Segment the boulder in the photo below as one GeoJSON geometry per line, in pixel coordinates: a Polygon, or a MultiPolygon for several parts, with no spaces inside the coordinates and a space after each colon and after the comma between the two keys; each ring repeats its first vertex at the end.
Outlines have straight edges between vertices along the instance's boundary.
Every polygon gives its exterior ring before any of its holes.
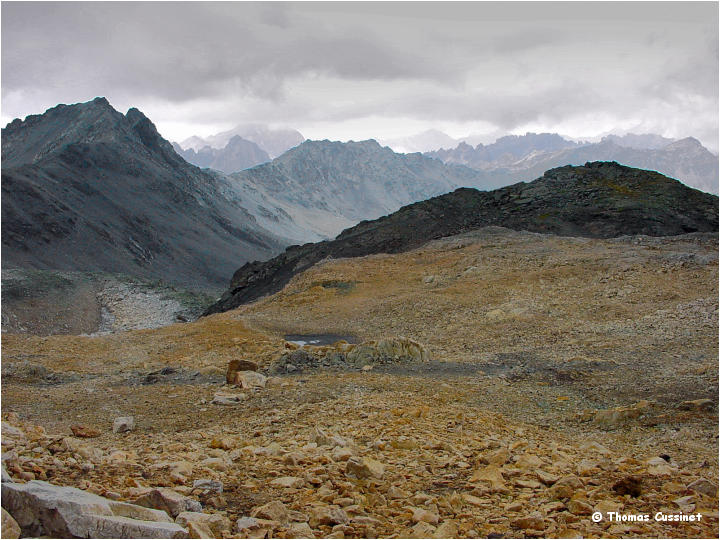
{"type": "Polygon", "coordinates": [[[27,438],[24,432],[18,428],[5,421],[2,421],[0,431],[3,446],[4,445],[9,445],[13,446],[27,441],[27,438]]]}
{"type": "Polygon", "coordinates": [[[526,516],[518,518],[511,521],[511,526],[518,529],[539,531],[545,529],[545,524],[544,519],[540,513],[536,511],[526,516]]]}
{"type": "Polygon", "coordinates": [[[265,387],[267,381],[267,377],[260,373],[253,371],[239,371],[235,373],[235,377],[232,384],[239,386],[244,389],[263,388],[265,387]]]}
{"type": "Polygon", "coordinates": [[[312,528],[315,528],[321,525],[335,525],[348,523],[349,519],[345,511],[335,505],[328,506],[319,506],[313,507],[310,511],[310,516],[309,523],[312,528]]]}
{"type": "Polygon", "coordinates": [[[75,537],[86,538],[188,538],[188,532],[178,524],[173,523],[166,513],[150,510],[127,503],[119,503],[76,488],[56,486],[42,481],[33,480],[25,484],[20,484],[7,482],[2,484],[2,505],[15,518],[24,536],[75,537]]]}
{"type": "Polygon", "coordinates": [[[423,522],[428,523],[433,525],[437,525],[439,521],[439,515],[429,510],[422,508],[415,508],[413,511],[412,520],[416,523],[423,522]]]}
{"type": "Polygon", "coordinates": [[[346,474],[353,475],[359,479],[372,478],[381,479],[384,474],[384,465],[381,463],[369,457],[366,457],[361,460],[357,458],[351,458],[347,461],[346,470],[346,474]]]}
{"type": "Polygon", "coordinates": [[[704,494],[708,496],[718,498],[718,486],[712,482],[704,478],[700,478],[687,485],[688,489],[704,494]]]}
{"type": "Polygon", "coordinates": [[[87,426],[79,425],[72,425],[70,428],[74,436],[80,438],[92,438],[99,437],[102,433],[98,430],[87,426]]]}
{"type": "Polygon", "coordinates": [[[287,476],[275,479],[270,482],[270,485],[274,487],[289,488],[300,488],[305,484],[305,480],[303,478],[287,476]]]}
{"type": "Polygon", "coordinates": [[[606,429],[613,429],[653,412],[657,405],[654,401],[643,400],[628,407],[621,407],[604,410],[598,410],[595,414],[594,419],[594,423],[606,429]]]}
{"type": "Polygon", "coordinates": [[[489,465],[481,469],[476,470],[470,478],[469,481],[474,483],[482,481],[490,484],[491,489],[498,491],[505,489],[504,478],[499,468],[495,465],[489,465]]]}
{"type": "Polygon", "coordinates": [[[182,495],[170,489],[164,488],[153,489],[142,495],[133,501],[134,504],[150,508],[153,508],[165,511],[174,518],[183,512],[189,511],[194,512],[200,512],[202,509],[201,504],[196,500],[182,495]]]}
{"type": "Polygon", "coordinates": [[[188,523],[187,527],[189,538],[198,539],[212,539],[217,538],[210,529],[206,523],[194,521],[188,523]]]}
{"type": "Polygon", "coordinates": [[[11,482],[13,481],[11,477],[7,471],[4,464],[2,464],[1,475],[1,479],[2,483],[7,482],[11,482]]]}
{"type": "Polygon", "coordinates": [[[237,359],[230,361],[226,373],[226,380],[227,384],[235,384],[235,376],[237,372],[244,371],[257,371],[258,367],[256,363],[246,360],[237,359]]]}
{"type": "Polygon", "coordinates": [[[131,431],[135,429],[135,422],[133,416],[129,416],[127,417],[119,417],[114,419],[113,426],[113,433],[122,433],[131,431]]]}
{"type": "Polygon", "coordinates": [[[347,355],[347,362],[360,366],[376,364],[377,363],[406,362],[426,362],[430,360],[430,354],[424,346],[412,340],[401,337],[392,337],[377,341],[373,340],[364,342],[353,348],[347,355]]]}
{"type": "Polygon", "coordinates": [[[223,483],[220,481],[209,479],[196,479],[193,483],[193,489],[200,489],[212,492],[221,493],[223,492],[223,483]]]}
{"type": "Polygon", "coordinates": [[[2,517],[1,526],[1,532],[0,537],[7,539],[15,539],[20,538],[21,530],[18,524],[12,516],[3,508],[1,510],[2,517]]]}
{"type": "Polygon", "coordinates": [[[215,393],[211,403],[218,405],[237,405],[243,401],[247,396],[243,393],[235,393],[219,391],[215,393]]]}
{"type": "Polygon", "coordinates": [[[253,509],[251,513],[252,518],[259,518],[278,522],[282,524],[289,522],[289,513],[287,508],[281,501],[271,501],[271,502],[253,509]]]}
{"type": "Polygon", "coordinates": [[[226,517],[220,514],[208,514],[200,512],[191,512],[182,512],[176,517],[175,522],[181,526],[186,527],[191,523],[195,523],[202,524],[209,528],[215,537],[222,538],[224,533],[229,533],[231,529],[231,521],[226,517]]]}
{"type": "Polygon", "coordinates": [[[351,440],[334,433],[327,433],[319,427],[315,427],[314,432],[314,441],[318,446],[343,447],[352,447],[353,443],[351,440]]]}

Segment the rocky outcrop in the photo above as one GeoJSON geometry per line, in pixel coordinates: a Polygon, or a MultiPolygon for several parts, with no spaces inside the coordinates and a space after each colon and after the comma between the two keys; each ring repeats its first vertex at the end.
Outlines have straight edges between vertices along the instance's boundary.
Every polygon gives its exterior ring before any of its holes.
{"type": "Polygon", "coordinates": [[[430,360],[430,355],[424,346],[412,340],[404,338],[388,338],[377,341],[370,341],[364,342],[352,348],[347,354],[347,361],[353,364],[360,365],[380,363],[386,363],[402,361],[415,362],[426,362],[430,360]]]}
{"type": "MultiPolygon", "coordinates": [[[[25,536],[43,536],[73,538],[188,538],[188,531],[175,523],[164,511],[156,510],[121,502],[113,501],[76,488],[56,486],[43,481],[34,480],[24,484],[5,481],[2,485],[2,506],[15,520],[25,536]]],[[[7,520],[3,517],[3,530],[7,520]]]]}
{"type": "Polygon", "coordinates": [[[608,238],[637,234],[656,236],[675,235],[698,231],[716,231],[718,226],[718,197],[689,188],[677,181],[655,172],[626,167],[613,162],[597,162],[578,167],[568,166],[550,170],[533,182],[517,184],[489,192],[463,188],[447,194],[407,206],[392,214],[374,221],[364,222],[342,232],[335,240],[300,246],[292,246],[280,255],[266,262],[249,262],[235,272],[227,292],[205,314],[225,311],[282,289],[292,277],[326,258],[358,257],[378,253],[396,253],[410,250],[432,240],[492,225],[535,232],[584,237],[608,238]]]}
{"type": "Polygon", "coordinates": [[[272,372],[277,374],[298,373],[325,368],[344,369],[355,369],[370,370],[374,365],[407,363],[412,364],[430,361],[430,352],[421,344],[405,337],[389,337],[378,340],[370,340],[357,344],[351,344],[342,340],[332,345],[322,346],[314,346],[306,345],[299,349],[289,351],[281,355],[271,368],[272,372]]]}

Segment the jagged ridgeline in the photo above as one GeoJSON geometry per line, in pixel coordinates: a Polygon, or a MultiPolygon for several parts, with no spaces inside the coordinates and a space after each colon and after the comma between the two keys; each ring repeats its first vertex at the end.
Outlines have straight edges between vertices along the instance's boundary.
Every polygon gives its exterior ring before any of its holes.
{"type": "Polygon", "coordinates": [[[134,107],[124,115],[116,110],[102,97],[89,102],[71,105],[59,105],[42,114],[11,122],[2,132],[2,233],[3,267],[111,272],[164,280],[198,288],[223,286],[241,259],[266,258],[278,253],[288,242],[260,226],[255,219],[238,201],[231,184],[221,176],[203,171],[183,160],[157,132],[153,123],[134,107]]]}
{"type": "Polygon", "coordinates": [[[717,231],[718,225],[718,197],[686,186],[680,182],[655,172],[623,166],[613,162],[594,162],[579,166],[568,166],[549,170],[540,178],[529,183],[521,183],[487,192],[465,188],[421,202],[406,206],[394,213],[373,221],[365,221],[342,232],[335,240],[290,247],[282,254],[266,262],[247,263],[235,273],[228,290],[219,301],[208,309],[206,314],[225,311],[280,290],[292,277],[325,258],[358,257],[378,253],[396,253],[412,249],[432,240],[492,225],[527,231],[572,236],[606,238],[638,234],[657,236],[667,236],[693,232],[717,231]]]}

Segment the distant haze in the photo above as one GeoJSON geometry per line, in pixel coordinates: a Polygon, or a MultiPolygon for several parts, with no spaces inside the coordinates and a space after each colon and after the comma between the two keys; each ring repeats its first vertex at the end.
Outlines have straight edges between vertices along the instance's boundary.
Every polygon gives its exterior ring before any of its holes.
{"type": "Polygon", "coordinates": [[[488,141],[507,133],[554,132],[573,137],[596,137],[612,133],[653,133],[672,138],[695,137],[716,153],[718,148],[718,6],[717,2],[439,3],[211,3],[106,3],[2,3],[2,122],[40,112],[59,103],[76,103],[104,95],[118,109],[137,107],[153,119],[164,137],[178,142],[194,135],[205,137],[248,123],[296,129],[309,139],[400,140],[430,130],[439,130],[455,139],[472,135],[488,141]]]}

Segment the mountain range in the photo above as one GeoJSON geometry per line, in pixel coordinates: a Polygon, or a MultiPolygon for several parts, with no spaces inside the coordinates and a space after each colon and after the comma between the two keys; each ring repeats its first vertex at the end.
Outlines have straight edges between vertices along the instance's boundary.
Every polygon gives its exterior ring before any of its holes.
{"type": "Polygon", "coordinates": [[[372,140],[357,142],[306,141],[271,162],[230,175],[245,202],[255,200],[258,206],[254,213],[259,223],[278,234],[289,236],[294,232],[296,236],[302,232],[304,241],[333,237],[343,229],[365,219],[373,219],[392,212],[409,203],[428,198],[467,185],[487,187],[484,174],[462,166],[444,163],[418,154],[398,154],[372,140]]]}
{"type": "Polygon", "coordinates": [[[718,157],[705,148],[699,141],[690,137],[676,141],[651,134],[644,135],[606,136],[598,143],[579,143],[567,140],[556,134],[539,134],[529,133],[523,136],[509,136],[498,139],[495,143],[488,145],[478,144],[475,148],[462,142],[455,148],[438,150],[424,154],[447,163],[462,164],[475,169],[484,171],[498,184],[532,180],[548,169],[568,164],[579,165],[589,161],[616,161],[629,166],[654,170],[679,180],[692,187],[712,193],[718,193],[718,157]]]}
{"type": "Polygon", "coordinates": [[[619,145],[612,136],[596,144],[578,144],[551,133],[504,137],[490,145],[461,145],[440,155],[405,154],[398,154],[372,140],[356,142],[305,141],[265,163],[230,174],[224,172],[249,154],[267,160],[257,144],[232,134],[220,153],[208,145],[193,153],[207,168],[196,167],[177,154],[181,149],[162,138],[151,121],[134,107],[123,116],[102,97],[86,103],[59,105],[42,114],[12,121],[2,132],[2,231],[3,267],[91,271],[123,273],[142,278],[158,278],[196,288],[216,287],[227,283],[228,277],[241,263],[271,258],[290,244],[324,241],[363,221],[391,214],[404,206],[465,187],[489,190],[513,184],[531,174],[541,178],[549,163],[563,165],[577,161],[592,161],[600,149],[624,163],[644,157],[643,167],[658,169],[673,167],[685,183],[704,181],[703,168],[717,169],[717,159],[692,138],[666,144],[655,137],[649,142],[661,146],[657,149],[637,149],[619,145]],[[474,169],[457,162],[495,164],[498,168],[474,169]]]}
{"type": "Polygon", "coordinates": [[[241,124],[232,129],[206,137],[193,136],[180,142],[179,146],[186,150],[190,148],[197,152],[206,146],[217,149],[225,148],[233,137],[238,136],[257,145],[273,159],[293,147],[297,146],[305,140],[300,132],[290,129],[275,129],[259,124],[241,124]]]}
{"type": "MultiPolygon", "coordinates": [[[[266,164],[231,175],[192,165],[178,155],[172,145],[160,136],[152,122],[134,107],[123,116],[102,97],[89,102],[55,107],[42,114],[12,121],[2,132],[2,227],[3,267],[114,272],[146,278],[156,278],[197,288],[224,285],[239,262],[268,258],[289,244],[326,239],[363,219],[371,219],[393,211],[403,205],[483,180],[480,173],[459,165],[447,165],[419,154],[399,155],[373,141],[354,143],[307,141],[266,164]]],[[[235,136],[226,146],[242,148],[245,141],[235,136]]]]}
{"type": "Polygon", "coordinates": [[[210,168],[230,174],[271,160],[269,155],[256,144],[235,134],[224,147],[220,149],[211,147],[207,145],[196,151],[192,147],[185,150],[177,143],[172,143],[174,150],[188,162],[202,168],[210,168]]]}
{"type": "Polygon", "coordinates": [[[240,260],[264,259],[273,255],[290,242],[259,226],[253,216],[232,197],[232,185],[222,176],[207,173],[183,160],[158,133],[153,123],[134,107],[124,115],[115,110],[103,97],[90,102],[72,105],[58,105],[42,114],[12,121],[2,131],[2,267],[116,272],[143,277],[158,278],[196,288],[223,284],[240,260]]]}
{"type": "Polygon", "coordinates": [[[373,221],[364,221],[344,231],[335,240],[292,247],[269,261],[248,263],[238,269],[223,297],[207,310],[206,314],[226,311],[282,289],[293,276],[328,258],[360,257],[376,253],[398,253],[418,247],[430,240],[449,236],[491,225],[526,231],[584,237],[607,238],[637,234],[664,236],[700,231],[716,231],[718,227],[718,197],[690,188],[679,182],[655,172],[631,168],[612,162],[593,162],[579,167],[567,166],[550,170],[533,182],[516,184],[488,192],[464,188],[431,199],[406,206],[394,213],[373,221]]]}

